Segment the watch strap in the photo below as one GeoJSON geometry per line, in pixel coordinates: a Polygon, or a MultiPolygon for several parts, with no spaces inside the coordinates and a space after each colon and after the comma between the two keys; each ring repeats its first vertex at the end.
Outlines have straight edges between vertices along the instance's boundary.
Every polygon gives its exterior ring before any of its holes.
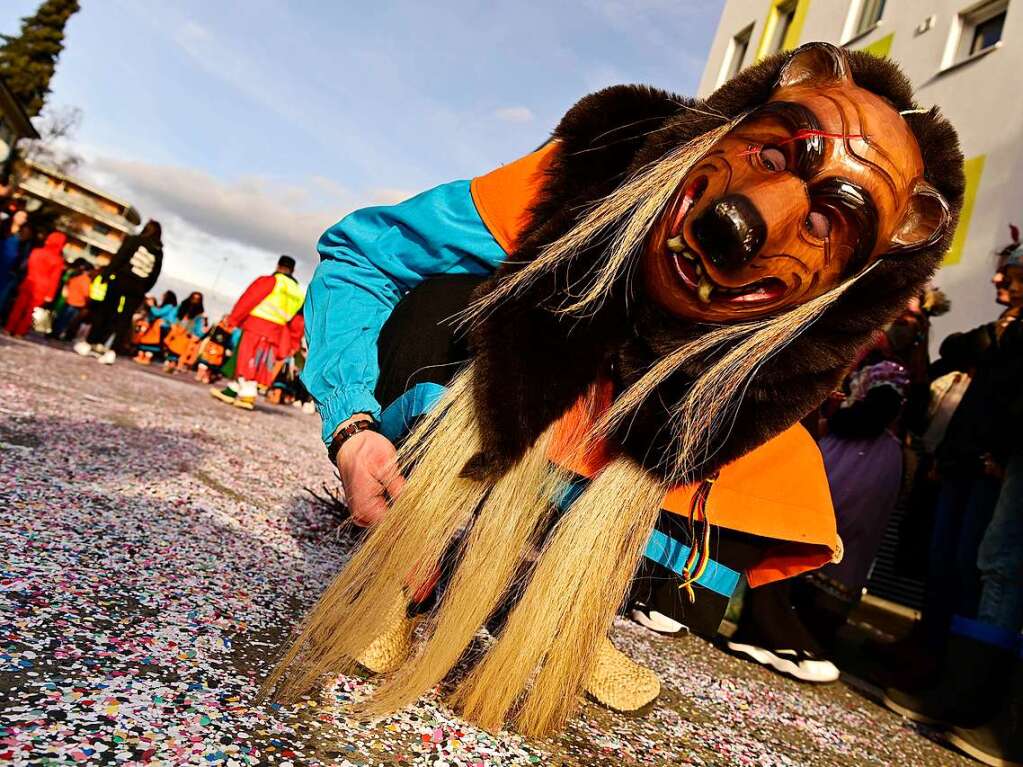
{"type": "Polygon", "coordinates": [[[342,445],[349,439],[361,432],[369,430],[372,431],[379,431],[378,423],[368,418],[354,421],[337,431],[334,435],[328,448],[328,456],[332,465],[336,465],[337,459],[337,455],[342,445]]]}

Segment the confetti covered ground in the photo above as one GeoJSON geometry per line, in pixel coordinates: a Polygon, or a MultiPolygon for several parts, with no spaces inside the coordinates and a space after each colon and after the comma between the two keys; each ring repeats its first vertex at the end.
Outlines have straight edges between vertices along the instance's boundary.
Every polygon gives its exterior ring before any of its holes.
{"type": "Polygon", "coordinates": [[[967,762],[842,685],[809,689],[727,656],[697,638],[663,639],[624,623],[615,628],[617,644],[662,675],[666,692],[645,716],[623,717],[588,702],[567,732],[551,741],[529,742],[510,734],[490,735],[461,722],[433,696],[389,719],[369,725],[345,719],[337,703],[366,695],[372,682],[359,678],[342,678],[327,696],[289,708],[256,705],[255,690],[296,621],[344,560],[347,549],[330,516],[304,491],[333,481],[318,438],[318,419],[291,408],[265,406],[250,414],[216,403],[203,387],[122,361],[109,368],[61,349],[2,337],[0,351],[0,764],[301,765],[413,765],[490,767],[496,765],[961,765],[967,762]]]}

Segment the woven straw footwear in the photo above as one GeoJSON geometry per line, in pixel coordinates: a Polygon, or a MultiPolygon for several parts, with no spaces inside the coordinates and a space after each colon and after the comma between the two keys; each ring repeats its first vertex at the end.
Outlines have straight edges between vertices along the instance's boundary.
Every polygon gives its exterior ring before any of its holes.
{"type": "Polygon", "coordinates": [[[614,646],[609,639],[604,637],[598,650],[594,667],[586,684],[586,692],[600,703],[616,711],[629,712],[638,710],[650,704],[658,697],[661,687],[659,679],[654,672],[634,662],[614,646]]]}
{"type": "Polygon", "coordinates": [[[416,624],[416,620],[407,617],[404,604],[395,612],[393,623],[376,638],[356,660],[357,663],[371,673],[384,674],[394,671],[405,661],[410,651],[412,635],[416,624]]]}

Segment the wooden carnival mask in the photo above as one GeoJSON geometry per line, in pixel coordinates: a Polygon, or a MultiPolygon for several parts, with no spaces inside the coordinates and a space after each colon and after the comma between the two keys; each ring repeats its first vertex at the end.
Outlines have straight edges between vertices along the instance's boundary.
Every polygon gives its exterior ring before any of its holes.
{"type": "Polygon", "coordinates": [[[711,322],[732,322],[769,316],[817,297],[882,257],[900,256],[936,244],[952,220],[946,200],[925,180],[920,148],[908,124],[886,99],[854,84],[842,50],[822,43],[801,47],[783,67],[771,99],[745,116],[689,171],[648,239],[642,265],[649,297],[676,317],[711,322]]]}

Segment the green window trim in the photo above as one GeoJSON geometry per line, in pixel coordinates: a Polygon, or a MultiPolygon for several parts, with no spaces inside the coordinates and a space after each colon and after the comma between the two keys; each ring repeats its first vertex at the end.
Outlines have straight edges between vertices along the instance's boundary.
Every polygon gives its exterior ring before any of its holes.
{"type": "Polygon", "coordinates": [[[964,163],[964,172],[966,180],[963,202],[957,227],[950,248],[942,262],[942,266],[948,266],[957,264],[961,261],[968,233],[969,226],[985,162],[986,155],[980,155],[967,159],[964,163]]]}
{"type": "Polygon", "coordinates": [[[885,58],[889,55],[893,41],[894,33],[891,33],[859,49],[873,55],[879,58],[885,58]]]}

